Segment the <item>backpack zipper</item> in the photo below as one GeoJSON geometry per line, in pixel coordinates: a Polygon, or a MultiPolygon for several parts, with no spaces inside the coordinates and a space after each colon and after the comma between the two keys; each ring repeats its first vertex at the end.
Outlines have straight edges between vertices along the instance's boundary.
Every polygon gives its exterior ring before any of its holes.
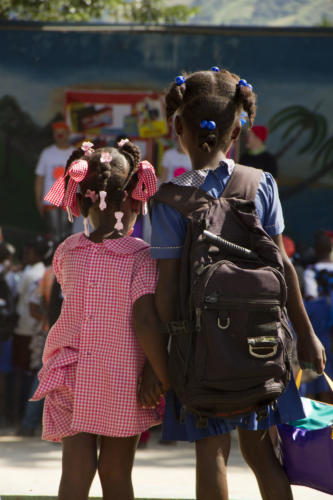
{"type": "Polygon", "coordinates": [[[201,308],[197,307],[195,310],[196,319],[195,326],[195,330],[198,332],[200,332],[201,328],[201,315],[202,311],[201,308]]]}
{"type": "Polygon", "coordinates": [[[219,305],[220,305],[224,303],[238,303],[240,304],[245,302],[249,304],[254,304],[258,305],[258,303],[268,305],[280,305],[280,301],[276,299],[255,299],[244,297],[241,298],[237,297],[233,298],[223,297],[217,298],[215,294],[214,296],[211,295],[204,297],[204,303],[211,304],[215,304],[219,303],[219,305]]]}
{"type": "MultiPolygon", "coordinates": [[[[280,271],[275,268],[271,266],[265,266],[260,268],[262,270],[269,270],[274,273],[277,277],[280,283],[281,289],[281,300],[277,302],[284,307],[286,303],[286,292],[284,294],[283,291],[286,291],[286,287],[285,279],[283,275],[280,271]]],[[[209,281],[215,271],[216,268],[224,264],[230,264],[237,267],[237,264],[229,260],[224,259],[219,261],[212,265],[204,266],[210,268],[207,276],[205,281],[203,289],[206,289],[209,281]]],[[[201,300],[205,301],[205,297],[202,297],[201,300]]],[[[243,298],[239,300],[244,300],[243,298]]]]}

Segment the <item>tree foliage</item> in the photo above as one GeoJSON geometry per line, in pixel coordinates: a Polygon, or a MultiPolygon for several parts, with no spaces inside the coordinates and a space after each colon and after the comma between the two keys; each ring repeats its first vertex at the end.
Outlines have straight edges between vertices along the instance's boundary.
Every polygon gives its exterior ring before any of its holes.
{"type": "Polygon", "coordinates": [[[180,4],[168,6],[168,0],[0,0],[0,19],[49,22],[85,22],[97,20],[106,17],[114,19],[116,22],[123,21],[142,24],[167,24],[184,23],[192,16],[198,12],[198,8],[193,8],[180,4]]]}
{"type": "Polygon", "coordinates": [[[123,5],[123,9],[124,17],[126,20],[141,24],[149,23],[150,24],[174,24],[178,22],[186,22],[189,18],[198,13],[199,8],[195,7],[190,7],[179,4],[171,6],[167,6],[167,1],[163,0],[142,0],[138,2],[136,1],[125,2],[123,5]]]}

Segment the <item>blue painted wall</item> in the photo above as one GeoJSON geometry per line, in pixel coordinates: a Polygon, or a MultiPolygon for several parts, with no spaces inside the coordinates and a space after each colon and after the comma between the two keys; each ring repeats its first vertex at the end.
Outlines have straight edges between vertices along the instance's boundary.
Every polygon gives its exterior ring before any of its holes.
{"type": "MultiPolygon", "coordinates": [[[[259,97],[257,123],[267,123],[272,115],[286,106],[300,104],[310,108],[321,102],[320,111],[329,119],[333,114],[333,69],[330,63],[333,51],[333,29],[247,29],[191,27],[153,27],[149,28],[124,26],[78,25],[73,26],[26,24],[0,24],[0,99],[5,95],[13,96],[39,127],[45,126],[56,113],[63,110],[64,90],[68,88],[107,89],[143,89],[163,91],[181,70],[191,71],[210,67],[215,64],[227,67],[252,83],[259,97]]],[[[321,227],[333,228],[333,199],[331,189],[333,178],[327,175],[321,186],[308,190],[284,203],[287,232],[298,240],[310,241],[313,231],[321,227]]],[[[15,181],[2,180],[0,188],[0,223],[38,230],[41,226],[33,205],[33,198],[31,194],[34,165],[33,155],[25,159],[24,153],[15,159],[13,168],[16,178],[26,179],[26,189],[20,193],[20,206],[11,215],[4,204],[9,192],[15,194],[15,181]]],[[[291,183],[307,176],[313,169],[312,159],[309,155],[298,156],[294,148],[280,162],[281,190],[291,183]]],[[[279,150],[280,133],[273,133],[268,140],[268,147],[273,152],[279,150]]],[[[2,156],[0,128],[0,170],[2,156]]],[[[333,135],[333,129],[331,124],[329,134],[333,135]]]]}

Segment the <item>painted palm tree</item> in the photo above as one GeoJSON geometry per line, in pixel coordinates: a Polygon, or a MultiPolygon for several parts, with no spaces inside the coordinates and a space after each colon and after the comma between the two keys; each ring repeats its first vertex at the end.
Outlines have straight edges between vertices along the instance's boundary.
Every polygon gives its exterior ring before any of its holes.
{"type": "Polygon", "coordinates": [[[318,103],[313,111],[298,105],[288,107],[282,110],[273,116],[269,123],[269,129],[272,132],[282,127],[286,127],[282,135],[282,145],[280,149],[276,154],[276,158],[281,158],[291,147],[303,138],[303,142],[297,151],[297,154],[312,153],[313,157],[311,162],[314,166],[314,173],[296,185],[281,194],[282,199],[287,199],[309,187],[316,182],[322,177],[333,170],[333,137],[327,137],[328,126],[326,117],[317,112],[319,105],[318,103]]]}
{"type": "Polygon", "coordinates": [[[308,177],[295,186],[289,189],[284,198],[289,198],[294,195],[300,192],[309,187],[321,179],[325,175],[333,171],[333,137],[329,137],[321,147],[319,151],[316,153],[316,157],[314,159],[314,165],[320,165],[320,167],[314,170],[313,174],[308,177]]]}
{"type": "Polygon", "coordinates": [[[271,119],[269,123],[269,129],[272,132],[283,126],[287,126],[282,136],[283,144],[280,149],[275,155],[278,158],[285,154],[307,131],[308,138],[297,152],[299,155],[309,151],[314,151],[318,149],[326,137],[328,127],[326,118],[321,114],[317,113],[318,103],[313,111],[311,111],[303,106],[297,105],[287,107],[275,114],[271,119]]]}

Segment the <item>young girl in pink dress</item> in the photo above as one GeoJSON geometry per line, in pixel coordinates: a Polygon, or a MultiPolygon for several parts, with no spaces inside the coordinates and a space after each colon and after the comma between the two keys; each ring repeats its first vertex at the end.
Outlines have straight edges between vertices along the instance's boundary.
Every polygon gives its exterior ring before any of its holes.
{"type": "Polygon", "coordinates": [[[149,257],[149,245],[140,239],[130,237],[137,215],[148,199],[156,190],[156,179],[153,167],[147,162],[140,162],[140,150],[128,140],[122,140],[116,148],[92,149],[92,143],[84,143],[69,159],[64,176],[55,183],[45,198],[52,203],[66,208],[70,219],[81,212],[85,218],[85,232],[70,236],[58,248],[54,257],[54,269],[64,297],[61,315],[49,333],[43,356],[43,366],[39,375],[39,385],[32,399],[45,398],[43,421],[43,439],[63,443],[62,475],[59,490],[59,500],[87,499],[92,481],[97,470],[100,478],[104,499],[130,500],[134,498],[131,480],[131,473],[137,442],[141,432],[160,422],[160,413],[154,403],[168,386],[166,356],[153,301],[157,278],[156,262],[149,257]],[[151,394],[151,405],[144,409],[138,401],[138,385],[146,359],[143,348],[159,381],[148,388],[145,381],[145,394],[151,394]],[[87,222],[88,218],[95,230],[89,235],[87,222]],[[97,436],[101,436],[99,454],[97,446],[97,436]]]}

